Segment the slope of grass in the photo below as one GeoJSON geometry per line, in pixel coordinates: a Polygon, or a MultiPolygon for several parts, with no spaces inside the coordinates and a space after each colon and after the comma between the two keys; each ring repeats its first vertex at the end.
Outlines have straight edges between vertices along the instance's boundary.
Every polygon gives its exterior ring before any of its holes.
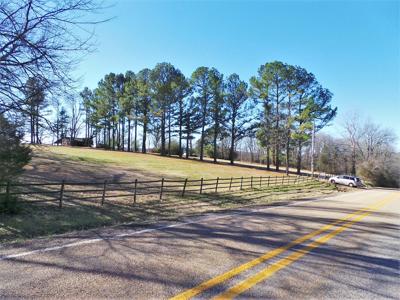
{"type": "Polygon", "coordinates": [[[66,201],[62,209],[58,208],[57,203],[21,203],[19,213],[14,215],[0,214],[0,243],[22,240],[42,236],[46,236],[78,230],[114,225],[129,222],[138,225],[152,224],[164,220],[174,220],[180,217],[194,215],[208,212],[241,207],[248,205],[269,204],[278,201],[296,200],[330,194],[336,191],[335,186],[317,181],[312,181],[295,185],[291,185],[233,191],[229,193],[213,193],[190,195],[183,198],[175,195],[170,195],[161,201],[157,200],[147,201],[139,201],[136,205],[132,205],[132,199],[107,201],[103,207],[98,202],[89,202],[76,200],[66,201]]]}
{"type": "Polygon", "coordinates": [[[139,173],[144,173],[153,177],[180,178],[204,178],[254,176],[282,176],[281,173],[272,172],[241,166],[232,166],[224,164],[215,164],[208,162],[204,162],[175,158],[163,157],[156,155],[136,153],[132,153],[73,147],[42,146],[33,148],[36,155],[42,156],[51,157],[65,161],[74,161],[83,164],[96,164],[100,166],[119,167],[131,169],[139,173]]]}

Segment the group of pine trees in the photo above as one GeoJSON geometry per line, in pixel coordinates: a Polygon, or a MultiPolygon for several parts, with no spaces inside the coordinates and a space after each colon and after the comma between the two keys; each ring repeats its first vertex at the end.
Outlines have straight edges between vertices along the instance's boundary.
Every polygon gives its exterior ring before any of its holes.
{"type": "MultiPolygon", "coordinates": [[[[193,140],[197,139],[196,151],[201,161],[206,154],[204,149],[215,161],[222,156],[222,140],[229,140],[228,158],[233,163],[239,141],[246,136],[256,136],[259,142],[266,150],[266,162],[268,169],[273,163],[278,170],[282,160],[288,169],[295,158],[299,172],[301,167],[302,146],[310,140],[312,128],[318,130],[325,126],[336,114],[336,108],[331,108],[332,93],[318,83],[314,75],[308,72],[303,68],[275,61],[261,66],[256,76],[252,77],[249,84],[242,80],[236,73],[226,77],[215,68],[199,67],[187,78],[170,63],[159,63],[152,69],[144,69],[136,73],[128,71],[124,74],[106,74],[95,89],[85,88],[80,94],[85,120],[85,136],[95,138],[97,146],[115,150],[141,152],[146,153],[149,137],[151,137],[153,146],[158,149],[161,155],[175,154],[188,157],[194,150],[193,140]]],[[[64,115],[57,114],[57,129],[61,120],[69,117],[64,115]]]]}

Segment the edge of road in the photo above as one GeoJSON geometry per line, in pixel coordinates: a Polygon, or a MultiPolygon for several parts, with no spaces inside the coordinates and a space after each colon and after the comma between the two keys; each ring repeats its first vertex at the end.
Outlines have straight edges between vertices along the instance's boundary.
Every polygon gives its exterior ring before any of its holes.
{"type": "MultiPolygon", "coordinates": [[[[264,204],[255,204],[243,205],[237,208],[231,208],[182,216],[171,219],[161,219],[156,222],[145,224],[138,224],[134,222],[129,222],[97,228],[84,230],[78,230],[66,233],[34,238],[22,241],[6,243],[0,245],[0,261],[33,254],[52,251],[67,248],[109,240],[132,236],[140,234],[193,224],[213,220],[230,217],[236,215],[242,215],[254,213],[256,211],[278,208],[316,201],[322,201],[326,199],[334,198],[345,193],[338,192],[333,194],[288,200],[280,200],[264,204]]],[[[375,189],[358,189],[353,191],[345,192],[348,196],[365,192],[375,189]]]]}

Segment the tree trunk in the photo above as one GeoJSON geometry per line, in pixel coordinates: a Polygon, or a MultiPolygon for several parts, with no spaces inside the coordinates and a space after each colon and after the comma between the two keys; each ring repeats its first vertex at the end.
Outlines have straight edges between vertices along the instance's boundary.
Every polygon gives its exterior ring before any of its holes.
{"type": "MultiPolygon", "coordinates": [[[[279,132],[279,123],[280,119],[279,114],[279,92],[277,91],[276,100],[276,118],[275,131],[276,136],[275,145],[275,156],[276,154],[275,161],[275,165],[276,171],[279,171],[280,162],[279,153],[280,155],[280,150],[279,139],[280,141],[279,132]]],[[[280,88],[279,87],[279,86],[277,86],[277,90],[280,88]]]]}
{"type": "Polygon", "coordinates": [[[300,140],[298,142],[297,162],[297,174],[300,174],[301,172],[302,153],[302,144],[300,140]]]}
{"type": "Polygon", "coordinates": [[[231,134],[231,138],[230,155],[229,153],[230,160],[230,164],[234,164],[234,154],[235,136],[235,118],[232,119],[231,134]]]}
{"type": "Polygon", "coordinates": [[[182,157],[182,135],[183,117],[183,100],[180,100],[179,105],[179,150],[178,154],[181,159],[182,157]]]}
{"type": "Polygon", "coordinates": [[[166,141],[165,132],[165,109],[163,109],[161,121],[161,155],[164,156],[165,156],[166,153],[165,152],[166,141]]]}
{"type": "Polygon", "coordinates": [[[353,146],[352,151],[352,155],[351,170],[352,175],[356,176],[356,151],[355,146],[353,146]]]}
{"type": "Polygon", "coordinates": [[[214,128],[214,132],[213,145],[214,150],[213,157],[214,155],[213,160],[215,164],[217,161],[217,154],[218,156],[217,149],[217,137],[218,131],[217,133],[217,128],[214,128]]]}
{"type": "Polygon", "coordinates": [[[125,151],[125,116],[122,120],[122,128],[121,139],[121,143],[122,151],[125,151]]]}
{"type": "Polygon", "coordinates": [[[137,138],[138,134],[137,133],[138,123],[137,118],[135,118],[134,125],[134,151],[137,152],[138,152],[137,142],[137,138]]]}
{"type": "Polygon", "coordinates": [[[39,133],[39,107],[37,104],[36,111],[36,143],[40,144],[39,133]]]}
{"type": "Polygon", "coordinates": [[[33,108],[31,107],[30,121],[31,133],[31,144],[34,144],[35,140],[34,142],[34,131],[35,133],[34,124],[34,117],[33,108]]]}
{"type": "Polygon", "coordinates": [[[109,124],[108,127],[108,142],[110,150],[112,148],[111,133],[111,124],[109,124]]]}
{"type": "Polygon", "coordinates": [[[286,175],[289,175],[289,158],[290,154],[289,153],[290,150],[289,147],[290,149],[289,144],[289,137],[286,144],[286,175]]]}
{"type": "Polygon", "coordinates": [[[147,118],[146,114],[144,115],[143,128],[142,145],[142,153],[146,153],[146,143],[147,127],[147,118]]]}
{"type": "Polygon", "coordinates": [[[204,153],[204,140],[205,118],[205,111],[204,113],[202,123],[201,135],[200,146],[200,160],[203,161],[204,153]]]}
{"type": "Polygon", "coordinates": [[[131,150],[131,121],[129,117],[128,119],[128,134],[127,132],[128,136],[128,140],[127,151],[130,152],[131,150]]]}
{"type": "Polygon", "coordinates": [[[169,109],[168,112],[168,156],[171,156],[171,113],[169,109]]]}

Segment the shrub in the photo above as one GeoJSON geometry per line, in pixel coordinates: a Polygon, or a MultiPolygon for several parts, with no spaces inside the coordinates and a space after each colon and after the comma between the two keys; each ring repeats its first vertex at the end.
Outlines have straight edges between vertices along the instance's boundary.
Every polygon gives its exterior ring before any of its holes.
{"type": "Polygon", "coordinates": [[[30,161],[31,157],[31,149],[27,146],[21,145],[22,133],[17,130],[17,126],[9,122],[4,116],[0,115],[0,183],[4,183],[7,181],[11,180],[18,175],[23,171],[23,167],[30,161]]]}
{"type": "MultiPolygon", "coordinates": [[[[171,141],[170,153],[171,151],[170,155],[179,155],[179,145],[178,141],[174,140],[171,141]]],[[[156,147],[152,149],[153,154],[154,153],[161,153],[161,149],[160,147],[156,147]]],[[[166,142],[165,149],[165,153],[168,154],[168,142],[166,142]]],[[[182,154],[184,151],[184,149],[182,149],[182,154]]]]}
{"type": "Polygon", "coordinates": [[[374,186],[387,187],[400,187],[400,159],[395,157],[389,161],[384,162],[378,161],[371,161],[365,162],[360,165],[358,169],[358,173],[365,181],[370,183],[374,186]]]}
{"type": "Polygon", "coordinates": [[[13,195],[7,197],[7,195],[3,194],[4,195],[0,195],[0,213],[4,213],[13,214],[17,213],[19,211],[19,207],[17,201],[17,197],[16,197],[13,195]]]}

